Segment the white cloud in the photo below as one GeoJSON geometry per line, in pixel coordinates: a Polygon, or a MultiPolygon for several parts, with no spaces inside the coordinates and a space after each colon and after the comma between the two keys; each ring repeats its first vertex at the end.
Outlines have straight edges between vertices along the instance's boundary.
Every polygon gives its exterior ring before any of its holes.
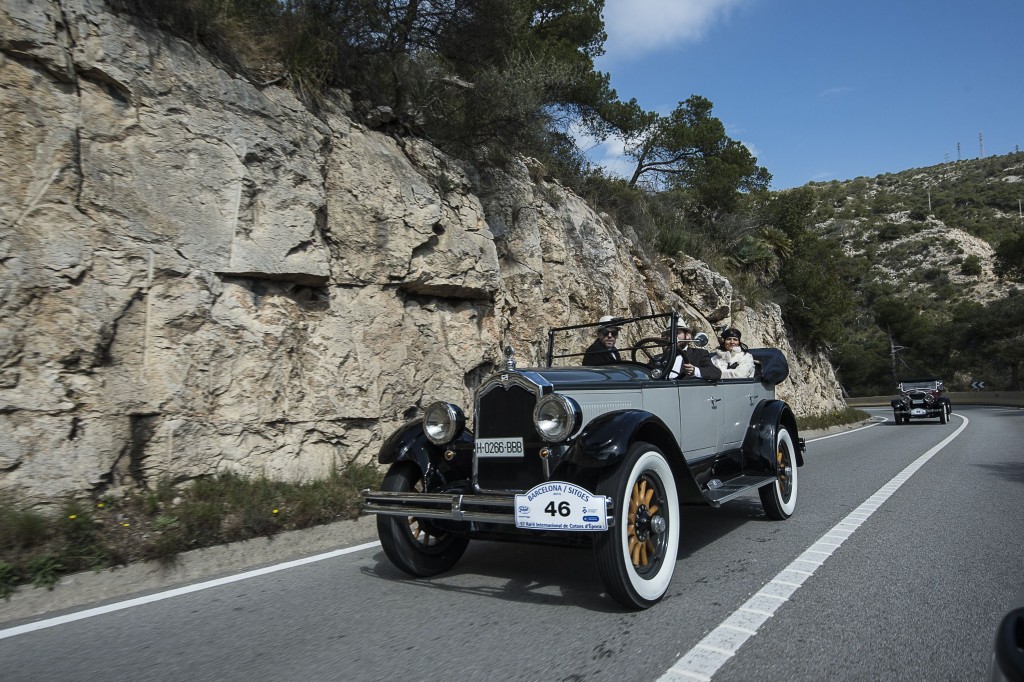
{"type": "Polygon", "coordinates": [[[624,155],[624,146],[621,140],[615,139],[611,139],[594,147],[589,156],[593,162],[604,168],[607,173],[614,177],[629,178],[635,169],[635,162],[624,155]]]}
{"type": "Polygon", "coordinates": [[[569,131],[575,139],[578,146],[586,155],[591,162],[603,168],[612,176],[627,178],[631,175],[634,169],[632,161],[624,154],[624,143],[621,139],[613,137],[601,142],[587,134],[576,126],[572,126],[569,131]]]}
{"type": "Polygon", "coordinates": [[[732,9],[751,0],[606,0],[604,11],[605,28],[608,36],[605,46],[607,59],[615,61],[632,59],[679,42],[697,42],[704,38],[715,23],[726,18],[732,9]]]}
{"type": "Polygon", "coordinates": [[[837,97],[853,91],[853,87],[843,86],[839,86],[826,89],[818,94],[818,98],[826,98],[837,97]]]}

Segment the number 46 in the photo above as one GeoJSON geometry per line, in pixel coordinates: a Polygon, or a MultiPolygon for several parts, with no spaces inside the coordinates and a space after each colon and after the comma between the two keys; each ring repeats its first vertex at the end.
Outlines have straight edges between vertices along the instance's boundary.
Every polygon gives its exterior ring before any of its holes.
{"type": "Polygon", "coordinates": [[[557,509],[553,500],[544,508],[544,512],[552,516],[558,515],[564,517],[570,516],[571,511],[569,502],[565,501],[560,502],[557,507],[557,509]]]}

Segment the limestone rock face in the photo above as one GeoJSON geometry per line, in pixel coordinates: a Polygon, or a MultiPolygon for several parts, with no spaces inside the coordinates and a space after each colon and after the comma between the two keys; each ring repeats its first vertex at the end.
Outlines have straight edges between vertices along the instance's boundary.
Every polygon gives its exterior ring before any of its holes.
{"type": "Polygon", "coordinates": [[[780,391],[801,415],[842,407],[829,363],[790,346],[776,306],[734,311],[730,284],[697,260],[655,261],[640,252],[622,230],[527,162],[506,174],[480,175],[417,139],[395,139],[355,123],[340,92],[316,117],[283,88],[255,86],[224,71],[186,43],[110,13],[101,0],[16,0],[0,5],[0,495],[36,505],[166,479],[181,481],[226,470],[298,481],[324,476],[335,466],[372,461],[384,436],[435,398],[470,405],[473,389],[498,364],[502,345],[515,345],[521,366],[540,362],[548,327],[591,321],[600,316],[680,311],[705,329],[728,321],[740,327],[748,344],[784,348],[794,371],[780,391]]]}

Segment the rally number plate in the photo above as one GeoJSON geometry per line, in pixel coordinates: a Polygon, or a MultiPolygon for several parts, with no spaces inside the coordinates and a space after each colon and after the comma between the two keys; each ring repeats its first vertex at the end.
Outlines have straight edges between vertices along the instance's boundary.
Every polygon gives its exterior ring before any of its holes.
{"type": "Polygon", "coordinates": [[[564,531],[604,531],[608,529],[607,514],[607,497],[593,494],[585,489],[570,483],[558,481],[551,481],[535,487],[526,493],[515,495],[515,524],[518,528],[564,531]]]}

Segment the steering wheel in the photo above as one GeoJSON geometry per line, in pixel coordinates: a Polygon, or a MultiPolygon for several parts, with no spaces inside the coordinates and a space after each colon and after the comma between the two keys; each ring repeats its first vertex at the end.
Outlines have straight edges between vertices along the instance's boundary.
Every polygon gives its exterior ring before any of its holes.
{"type": "Polygon", "coordinates": [[[667,348],[669,344],[665,339],[658,337],[643,337],[631,349],[631,358],[633,362],[639,362],[646,365],[653,365],[655,358],[661,355],[667,348]]]}

